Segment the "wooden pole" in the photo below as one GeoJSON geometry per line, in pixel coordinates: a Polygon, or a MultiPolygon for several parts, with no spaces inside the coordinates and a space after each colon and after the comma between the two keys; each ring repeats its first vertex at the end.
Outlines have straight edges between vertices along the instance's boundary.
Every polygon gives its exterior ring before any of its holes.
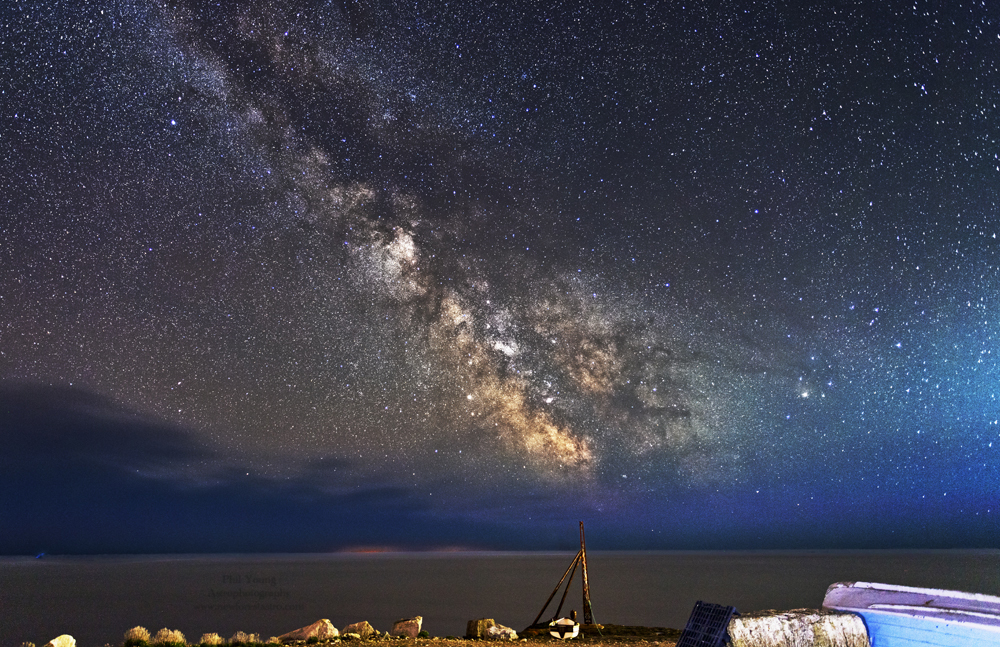
{"type": "Polygon", "coordinates": [[[567,596],[575,574],[576,566],[580,563],[581,555],[579,552],[576,559],[574,562],[574,567],[569,577],[562,597],[553,617],[553,621],[558,618],[567,596]]]}
{"type": "Polygon", "coordinates": [[[584,624],[594,624],[593,614],[590,597],[588,574],[587,567],[585,538],[584,531],[584,524],[580,520],[580,533],[581,549],[579,554],[582,564],[583,603],[583,614],[584,624]]]}

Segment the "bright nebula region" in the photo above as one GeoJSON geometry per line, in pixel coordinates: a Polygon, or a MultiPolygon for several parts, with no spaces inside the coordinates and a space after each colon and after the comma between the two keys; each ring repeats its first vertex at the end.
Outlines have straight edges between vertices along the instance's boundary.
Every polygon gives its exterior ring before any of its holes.
{"type": "Polygon", "coordinates": [[[997,547],[1000,473],[1000,372],[991,348],[1000,330],[1000,129],[1000,7],[980,2],[595,2],[320,0],[113,0],[101,3],[18,0],[0,8],[0,200],[0,553],[571,548],[581,519],[594,549],[997,547]]]}

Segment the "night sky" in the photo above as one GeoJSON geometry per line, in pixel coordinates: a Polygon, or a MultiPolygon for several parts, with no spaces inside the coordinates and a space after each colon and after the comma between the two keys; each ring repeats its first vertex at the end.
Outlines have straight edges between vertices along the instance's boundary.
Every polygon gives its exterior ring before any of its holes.
{"type": "Polygon", "coordinates": [[[0,553],[572,548],[583,519],[591,549],[1000,547],[1000,357],[992,354],[1000,329],[1000,6],[989,2],[564,2],[417,0],[124,0],[67,2],[11,0],[0,13],[0,553]]]}

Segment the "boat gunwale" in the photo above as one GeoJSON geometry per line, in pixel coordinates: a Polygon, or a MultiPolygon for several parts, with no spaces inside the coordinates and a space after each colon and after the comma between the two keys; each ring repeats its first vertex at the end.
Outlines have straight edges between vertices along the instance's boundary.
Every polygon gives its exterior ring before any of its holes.
{"type": "Polygon", "coordinates": [[[875,603],[865,608],[872,610],[885,611],[893,612],[897,610],[907,612],[916,612],[915,615],[928,616],[946,616],[950,615],[975,617],[995,621],[1000,625],[1000,614],[940,607],[898,604],[883,604],[875,603]]]}
{"type": "Polygon", "coordinates": [[[992,645],[1000,645],[1000,640],[996,637],[1000,632],[1000,597],[990,595],[940,589],[933,589],[864,582],[837,582],[829,587],[823,601],[823,608],[843,612],[853,613],[862,617],[871,634],[874,625],[909,627],[917,632],[939,631],[945,627],[951,627],[950,631],[977,632],[992,645]]]}
{"type": "Polygon", "coordinates": [[[929,588],[913,587],[909,586],[857,581],[858,582],[842,582],[831,585],[827,591],[827,596],[833,589],[864,589],[927,595],[942,598],[990,603],[1000,606],[1000,596],[979,593],[975,593],[953,590],[929,588]]]}

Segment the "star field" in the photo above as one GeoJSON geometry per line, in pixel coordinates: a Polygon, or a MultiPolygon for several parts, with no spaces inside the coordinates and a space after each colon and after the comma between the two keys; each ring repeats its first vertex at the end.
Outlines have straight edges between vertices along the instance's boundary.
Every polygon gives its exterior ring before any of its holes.
{"type": "MultiPolygon", "coordinates": [[[[608,548],[996,546],[1000,437],[995,336],[1000,333],[998,301],[1000,14],[986,2],[862,2],[789,8],[770,2],[493,3],[475,2],[122,0],[110,3],[17,2],[0,11],[0,150],[0,371],[10,478],[37,485],[38,509],[10,516],[23,529],[3,551],[36,551],[43,521],[65,493],[43,477],[57,465],[83,466],[76,486],[109,518],[140,507],[193,520],[244,511],[266,528],[289,509],[330,509],[328,524],[298,540],[265,533],[261,544],[243,545],[220,527],[207,544],[154,544],[162,550],[326,550],[359,543],[544,548],[580,517],[608,548]],[[368,523],[338,523],[376,509],[368,523]],[[399,535],[397,516],[414,530],[399,535]]],[[[144,538],[118,545],[95,527],[72,550],[153,550],[144,538]]]]}

